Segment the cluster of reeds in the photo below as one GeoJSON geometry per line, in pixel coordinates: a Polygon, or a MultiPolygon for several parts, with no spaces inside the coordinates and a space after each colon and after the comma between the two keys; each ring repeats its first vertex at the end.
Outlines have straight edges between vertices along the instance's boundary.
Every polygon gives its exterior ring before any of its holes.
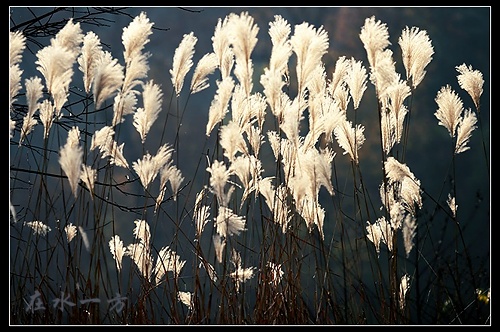
{"type": "MultiPolygon", "coordinates": [[[[304,22],[293,27],[277,14],[268,29],[272,49],[269,63],[262,73],[255,73],[252,58],[259,28],[246,11],[219,19],[212,37],[213,50],[193,63],[197,38],[192,32],[184,35],[173,55],[173,65],[169,72],[174,92],[167,107],[161,85],[148,78],[149,68],[147,46],[154,25],[143,11],[122,31],[123,59],[103,49],[98,35],[91,31],[85,32],[71,19],[36,55],[39,75],[21,80],[25,38],[21,32],[10,32],[10,130],[11,158],[10,181],[10,316],[11,324],[344,324],[489,323],[489,286],[479,281],[463,236],[455,189],[450,187],[445,206],[436,199],[434,207],[443,211],[456,228],[456,251],[461,253],[450,264],[450,280],[440,279],[441,274],[418,272],[418,266],[434,260],[420,253],[429,242],[418,244],[419,224],[425,191],[405,160],[413,94],[424,81],[427,67],[435,52],[429,35],[418,27],[405,27],[398,40],[403,59],[393,58],[387,25],[374,17],[367,18],[359,34],[369,62],[341,56],[330,71],[321,60],[329,48],[328,31],[304,22]],[[175,120],[178,131],[188,105],[179,106],[179,96],[202,92],[211,84],[216,85],[204,133],[191,133],[203,145],[198,174],[184,174],[174,155],[183,149],[180,140],[170,141],[149,131],[162,112],[169,112],[164,122],[175,120]],[[357,112],[366,88],[375,90],[378,125],[381,175],[378,197],[370,197],[360,166],[364,162],[358,153],[365,142],[365,124],[357,122],[357,112]],[[350,180],[338,179],[336,159],[348,158],[350,180]],[[402,61],[405,73],[396,72],[396,61],[402,61]],[[83,82],[74,81],[76,68],[82,73],[83,82]],[[206,146],[214,136],[216,146],[206,146]],[[81,87],[77,96],[73,87],[81,87]]],[[[456,156],[469,150],[469,139],[480,125],[480,102],[483,86],[482,73],[467,64],[457,64],[457,83],[471,96],[472,107],[466,109],[460,96],[449,84],[436,93],[435,125],[447,129],[453,148],[449,155],[455,166],[456,156]]]]}

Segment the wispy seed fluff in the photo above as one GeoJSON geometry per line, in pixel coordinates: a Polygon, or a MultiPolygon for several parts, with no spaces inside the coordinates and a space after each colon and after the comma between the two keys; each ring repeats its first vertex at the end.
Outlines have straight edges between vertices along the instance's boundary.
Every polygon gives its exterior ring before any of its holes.
{"type": "Polygon", "coordinates": [[[455,155],[465,151],[471,149],[467,145],[474,129],[477,128],[475,125],[477,121],[476,115],[470,108],[464,111],[463,117],[460,118],[459,123],[457,129],[457,135],[455,147],[455,155]]]}
{"type": "Polygon", "coordinates": [[[177,96],[179,96],[183,86],[186,74],[187,74],[193,65],[192,58],[194,54],[194,48],[197,42],[197,37],[195,37],[193,32],[183,35],[183,38],[174,53],[173,62],[173,67],[169,71],[171,75],[171,80],[175,91],[177,96]]]}
{"type": "Polygon", "coordinates": [[[203,90],[209,87],[208,78],[207,76],[213,73],[218,66],[217,56],[213,53],[207,53],[200,59],[194,71],[193,76],[191,81],[190,90],[191,94],[194,94],[203,90]]]}
{"type": "Polygon", "coordinates": [[[136,129],[140,135],[142,143],[144,143],[147,135],[151,127],[156,120],[162,108],[162,103],[163,93],[159,85],[150,81],[144,85],[143,94],[143,108],[138,108],[133,117],[134,119],[133,124],[136,129]]]}
{"type": "Polygon", "coordinates": [[[367,77],[366,68],[362,65],[362,61],[356,61],[355,59],[351,59],[350,64],[347,70],[347,74],[345,77],[345,81],[350,89],[350,93],[352,97],[354,105],[354,109],[358,109],[360,101],[367,87],[366,84],[367,77]]]}
{"type": "Polygon", "coordinates": [[[93,91],[95,107],[98,110],[104,101],[118,92],[123,83],[124,77],[124,69],[122,65],[118,63],[117,59],[112,57],[111,53],[104,51],[95,64],[95,69],[93,75],[93,83],[92,87],[93,91]]]}
{"type": "Polygon", "coordinates": [[[317,29],[305,22],[295,26],[294,35],[290,38],[290,42],[293,51],[297,57],[297,64],[296,68],[298,87],[298,94],[301,95],[307,85],[310,78],[317,66],[321,61],[322,56],[327,52],[329,46],[328,33],[322,26],[317,29]]]}
{"type": "Polygon", "coordinates": [[[406,72],[407,80],[411,80],[411,84],[414,90],[423,79],[426,73],[425,68],[430,62],[434,53],[433,47],[430,39],[425,30],[421,30],[417,27],[413,27],[409,28],[407,27],[403,30],[398,42],[402,51],[403,62],[406,72]]]}
{"type": "Polygon", "coordinates": [[[90,31],[85,35],[83,39],[83,43],[81,51],[81,55],[78,57],[77,61],[79,65],[79,69],[83,74],[84,88],[87,95],[91,90],[92,83],[94,79],[95,70],[102,54],[102,47],[100,43],[100,39],[94,32],[90,31]]]}
{"type": "Polygon", "coordinates": [[[123,28],[122,39],[122,43],[125,49],[124,52],[124,59],[128,62],[141,54],[144,47],[149,41],[149,37],[152,33],[152,27],[155,23],[150,22],[149,19],[144,12],[141,12],[140,15],[136,16],[132,22],[128,26],[123,28]]]}
{"type": "Polygon", "coordinates": [[[235,83],[231,76],[228,76],[217,82],[218,88],[209,108],[209,114],[207,123],[206,128],[206,136],[209,136],[216,124],[222,121],[227,113],[230,100],[235,83]]]}
{"type": "Polygon", "coordinates": [[[127,250],[127,248],[123,246],[123,242],[120,238],[119,235],[114,235],[110,240],[108,244],[109,245],[110,251],[115,261],[116,266],[119,272],[121,270],[122,266],[122,259],[125,254],[127,250]]]}
{"type": "Polygon", "coordinates": [[[472,99],[479,113],[480,107],[480,98],[483,92],[483,87],[484,81],[483,76],[481,72],[472,68],[472,66],[468,66],[464,64],[456,67],[456,69],[459,73],[458,77],[457,75],[458,82],[461,88],[468,92],[472,99]]]}
{"type": "Polygon", "coordinates": [[[139,176],[141,182],[144,188],[147,189],[149,185],[156,177],[161,168],[165,165],[170,161],[173,149],[169,145],[163,144],[158,150],[157,154],[154,156],[152,156],[148,153],[145,154],[142,159],[138,159],[135,163],[134,161],[132,165],[133,168],[139,176]]]}
{"type": "Polygon", "coordinates": [[[233,52],[235,56],[236,65],[234,71],[235,75],[244,89],[246,95],[250,94],[252,90],[252,86],[253,66],[251,58],[251,54],[258,40],[257,35],[259,30],[258,26],[254,23],[254,19],[247,12],[243,12],[239,15],[232,13],[228,15],[228,30],[233,52]]]}
{"type": "Polygon", "coordinates": [[[24,222],[24,224],[32,229],[34,234],[37,235],[39,235],[46,236],[46,235],[50,230],[51,232],[51,228],[40,221],[32,221],[30,222],[24,222]]]}
{"type": "Polygon", "coordinates": [[[19,30],[15,32],[10,32],[9,37],[9,77],[10,99],[9,104],[11,107],[14,102],[17,95],[21,88],[21,76],[24,70],[21,70],[19,65],[22,59],[22,52],[24,51],[26,38],[19,30]]]}
{"type": "Polygon", "coordinates": [[[438,105],[438,109],[434,114],[439,121],[438,124],[445,127],[448,131],[451,137],[455,137],[456,131],[460,118],[460,116],[463,110],[463,104],[460,98],[456,92],[452,90],[450,86],[446,85],[447,86],[441,88],[438,92],[435,100],[438,105]]]}
{"type": "Polygon", "coordinates": [[[337,141],[340,147],[344,149],[344,154],[349,154],[352,160],[357,164],[359,163],[358,155],[358,151],[361,147],[365,140],[364,131],[365,127],[360,124],[357,124],[356,127],[352,127],[352,122],[351,122],[344,118],[340,123],[334,130],[334,134],[337,141]]]}
{"type": "Polygon", "coordinates": [[[389,41],[389,36],[388,29],[386,24],[381,22],[380,20],[376,21],[375,16],[366,19],[359,36],[362,42],[367,53],[368,60],[371,67],[374,68],[376,65],[376,54],[383,51],[387,46],[391,44],[389,41]]]}
{"type": "Polygon", "coordinates": [[[74,196],[77,197],[77,187],[80,180],[83,151],[82,147],[79,144],[80,132],[78,127],[74,127],[68,132],[68,136],[66,144],[62,147],[60,151],[59,162],[62,169],[68,178],[71,189],[74,196]]]}
{"type": "Polygon", "coordinates": [[[212,37],[212,46],[215,54],[216,54],[218,63],[218,67],[221,73],[221,78],[224,79],[229,76],[232,68],[234,64],[234,54],[231,47],[230,35],[228,25],[228,16],[223,20],[223,21],[219,18],[212,37]]]}
{"type": "Polygon", "coordinates": [[[21,135],[20,139],[19,144],[21,144],[25,137],[31,132],[33,128],[37,123],[33,116],[35,112],[39,109],[40,105],[39,101],[43,96],[43,85],[40,77],[31,77],[30,79],[26,79],[25,83],[26,91],[26,98],[28,109],[27,113],[23,120],[23,125],[21,131],[21,135]]]}

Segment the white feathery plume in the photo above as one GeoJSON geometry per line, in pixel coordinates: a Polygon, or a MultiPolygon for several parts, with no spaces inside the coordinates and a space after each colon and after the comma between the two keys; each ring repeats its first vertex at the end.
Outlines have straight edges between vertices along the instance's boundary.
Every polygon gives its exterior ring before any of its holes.
{"type": "Polygon", "coordinates": [[[40,65],[37,69],[42,72],[45,78],[47,87],[54,100],[55,113],[57,117],[62,116],[61,111],[63,105],[67,100],[69,93],[69,85],[71,81],[73,73],[73,65],[80,50],[80,45],[83,40],[83,34],[79,23],[74,24],[71,17],[63,28],[57,33],[55,37],[51,39],[51,45],[37,52],[38,61],[36,63],[40,65]]]}
{"type": "Polygon", "coordinates": [[[18,64],[22,61],[22,54],[26,46],[25,41],[26,43],[26,36],[20,31],[14,31],[16,32],[9,31],[9,66],[11,67],[18,64]]]}
{"type": "Polygon", "coordinates": [[[145,12],[141,12],[128,26],[123,28],[122,39],[122,43],[124,47],[124,58],[128,67],[131,60],[142,56],[142,51],[147,43],[150,41],[149,37],[152,33],[152,27],[155,23],[150,22],[145,12]]]}
{"type": "Polygon", "coordinates": [[[216,195],[218,201],[220,206],[226,206],[228,198],[228,194],[226,194],[224,188],[228,181],[231,174],[230,170],[226,168],[226,166],[223,161],[215,160],[206,170],[211,174],[210,179],[210,191],[216,195]]]}
{"type": "Polygon", "coordinates": [[[456,215],[456,211],[457,213],[458,206],[455,202],[455,197],[452,197],[451,194],[448,194],[447,203],[452,213],[452,215],[455,219],[456,215]]]}
{"type": "Polygon", "coordinates": [[[49,226],[40,221],[32,221],[28,222],[24,222],[24,224],[32,229],[34,234],[37,235],[39,235],[46,236],[46,235],[51,229],[49,226]]]}
{"type": "Polygon", "coordinates": [[[262,133],[260,127],[252,126],[248,126],[247,130],[246,131],[248,140],[250,145],[252,149],[253,155],[258,156],[260,152],[260,148],[263,142],[264,136],[260,133],[262,133]]]}
{"type": "Polygon", "coordinates": [[[101,150],[102,153],[101,158],[110,157],[110,163],[128,169],[129,167],[128,163],[123,154],[123,148],[125,143],[118,145],[116,141],[112,140],[110,141],[109,141],[108,145],[104,146],[101,150]]]}
{"type": "Polygon", "coordinates": [[[384,243],[387,247],[391,253],[393,248],[392,243],[392,238],[394,233],[390,223],[386,221],[385,217],[381,216],[383,217],[378,218],[374,224],[367,223],[366,229],[368,234],[367,233],[367,238],[374,244],[378,255],[380,254],[380,243],[384,243]]]}
{"type": "Polygon", "coordinates": [[[149,224],[144,220],[138,219],[137,218],[134,222],[135,226],[136,225],[133,231],[133,233],[135,237],[135,239],[137,239],[146,246],[150,246],[150,238],[151,236],[149,224]]]}
{"type": "Polygon", "coordinates": [[[393,52],[389,49],[379,52],[375,53],[376,61],[377,61],[376,66],[371,68],[370,80],[376,88],[377,94],[380,101],[385,100],[386,96],[386,91],[392,84],[400,79],[400,74],[397,73],[395,67],[395,63],[393,59],[393,52]]]}
{"type": "Polygon", "coordinates": [[[322,240],[324,240],[324,234],[323,227],[325,215],[325,211],[320,205],[317,199],[313,199],[309,197],[305,197],[300,204],[299,213],[304,219],[308,228],[309,232],[312,232],[315,224],[322,240]]]}
{"type": "Polygon", "coordinates": [[[410,287],[410,277],[408,274],[404,274],[401,278],[400,282],[399,293],[399,306],[401,310],[405,310],[404,309],[406,305],[406,294],[410,287]]]}
{"type": "Polygon", "coordinates": [[[184,179],[181,172],[177,167],[173,165],[168,164],[160,169],[160,187],[162,191],[161,199],[157,199],[157,206],[163,199],[164,194],[166,189],[166,183],[169,182],[173,197],[173,200],[176,201],[180,187],[184,179]]]}
{"type": "Polygon", "coordinates": [[[107,51],[104,51],[97,61],[93,75],[93,83],[92,87],[94,98],[95,108],[98,109],[106,99],[118,92],[123,83],[124,77],[124,69],[122,65],[118,63],[118,60],[113,58],[111,54],[107,51]]]}
{"type": "Polygon", "coordinates": [[[110,240],[108,244],[109,244],[110,251],[116,264],[118,270],[119,272],[122,268],[122,259],[123,257],[126,253],[127,248],[123,246],[123,242],[120,238],[119,235],[114,235],[110,240]]]}
{"type": "Polygon", "coordinates": [[[227,27],[229,34],[233,52],[235,57],[236,64],[234,72],[240,83],[244,88],[246,95],[250,95],[252,88],[253,64],[252,66],[251,54],[258,40],[257,35],[259,30],[258,26],[254,23],[254,19],[247,12],[243,12],[239,15],[232,13],[228,15],[227,27]]]}
{"type": "Polygon", "coordinates": [[[209,87],[208,79],[208,75],[212,74],[218,66],[217,57],[214,53],[207,53],[199,60],[195,69],[191,80],[190,91],[191,94],[194,94],[203,90],[209,87]]]}
{"type": "Polygon", "coordinates": [[[153,264],[153,260],[151,256],[151,251],[150,247],[141,242],[137,243],[132,243],[127,246],[125,251],[125,255],[130,256],[133,261],[137,267],[139,271],[144,278],[149,281],[151,276],[152,268],[153,264]]]}
{"type": "Polygon", "coordinates": [[[457,135],[455,149],[455,155],[470,149],[467,145],[474,129],[477,128],[475,124],[476,124],[477,120],[475,113],[474,114],[470,108],[464,111],[463,117],[460,118],[457,129],[457,135]]]}
{"type": "Polygon", "coordinates": [[[321,25],[317,30],[313,26],[305,22],[295,26],[294,33],[290,39],[290,43],[293,51],[297,57],[297,64],[296,69],[298,88],[298,95],[301,95],[304,91],[307,85],[311,75],[318,64],[320,63],[323,56],[327,51],[329,46],[328,33],[321,25]]]}
{"type": "Polygon", "coordinates": [[[82,165],[82,169],[81,173],[80,178],[85,184],[89,190],[92,200],[94,197],[94,187],[95,181],[97,177],[97,170],[88,165],[82,165]]]}
{"type": "Polygon", "coordinates": [[[240,285],[253,277],[256,268],[252,267],[244,268],[240,266],[238,266],[236,270],[230,273],[230,277],[234,279],[235,283],[235,287],[236,291],[239,291],[240,285]]]}
{"type": "Polygon", "coordinates": [[[245,231],[245,217],[236,215],[231,209],[225,206],[220,206],[217,216],[215,220],[215,225],[217,233],[222,237],[226,238],[233,235],[239,235],[243,231],[245,231]]]}
{"type": "Polygon", "coordinates": [[[259,193],[263,195],[266,203],[269,209],[273,214],[273,221],[281,226],[283,234],[287,231],[289,223],[291,219],[291,213],[286,202],[287,197],[288,193],[288,189],[283,185],[281,185],[276,188],[275,189],[271,181],[272,181],[273,177],[267,177],[259,180],[259,182],[257,186],[259,193]]]}
{"type": "Polygon", "coordinates": [[[59,162],[62,169],[68,178],[71,189],[74,196],[77,197],[77,187],[80,180],[83,152],[83,148],[79,145],[79,141],[80,133],[78,127],[74,127],[68,132],[68,136],[67,143],[60,149],[59,162]]]}
{"type": "Polygon", "coordinates": [[[236,291],[239,291],[240,284],[250,279],[254,276],[255,267],[243,268],[242,266],[241,255],[237,251],[233,249],[231,255],[231,263],[235,266],[235,271],[230,273],[230,277],[234,279],[236,291]]]}
{"type": "Polygon", "coordinates": [[[410,214],[407,214],[405,218],[403,220],[402,231],[406,256],[408,259],[410,253],[414,246],[414,241],[413,243],[414,238],[416,235],[416,229],[417,227],[416,218],[410,214]]]}
{"type": "MultiPolygon", "coordinates": [[[[21,135],[19,141],[19,146],[21,145],[24,140],[33,129],[36,124],[37,124],[37,120],[31,115],[31,117],[28,113],[27,115],[23,117],[23,122],[21,130],[21,135]]],[[[14,123],[14,128],[15,126],[15,121],[14,123]]]]}
{"type": "Polygon", "coordinates": [[[344,154],[349,154],[352,160],[357,164],[359,163],[358,155],[358,151],[361,147],[365,140],[364,131],[365,127],[358,123],[355,128],[352,127],[352,123],[345,118],[334,130],[334,134],[337,141],[340,147],[344,149],[344,154]]]}
{"type": "Polygon", "coordinates": [[[44,127],[44,139],[48,139],[49,132],[54,120],[54,107],[51,101],[47,99],[46,99],[44,100],[43,100],[39,107],[39,109],[40,119],[44,127]]]}
{"type": "Polygon", "coordinates": [[[248,154],[248,150],[246,144],[241,128],[239,127],[237,123],[231,120],[225,125],[221,126],[220,131],[220,144],[224,151],[224,155],[228,160],[232,162],[235,158],[237,153],[248,154]]]}
{"type": "Polygon", "coordinates": [[[368,60],[371,68],[375,67],[377,63],[376,54],[384,50],[387,46],[391,44],[389,41],[389,36],[388,29],[386,23],[382,23],[380,20],[376,20],[374,15],[369,18],[366,18],[364,24],[361,29],[360,35],[359,36],[362,42],[367,53],[368,60]]]}
{"type": "Polygon", "coordinates": [[[193,293],[183,291],[179,291],[178,290],[177,295],[178,300],[187,306],[189,310],[193,310],[192,309],[194,305],[193,300],[193,293]]]}
{"type": "Polygon", "coordinates": [[[159,251],[155,266],[153,272],[155,275],[155,284],[158,285],[161,283],[163,278],[169,271],[174,273],[174,279],[177,280],[180,273],[182,269],[186,262],[181,260],[179,255],[177,255],[175,251],[171,250],[167,245],[159,251]]]}
{"type": "Polygon", "coordinates": [[[385,162],[385,168],[386,176],[389,181],[390,187],[396,183],[399,183],[400,185],[396,195],[401,201],[406,210],[415,216],[416,213],[415,206],[421,208],[422,204],[420,185],[420,181],[413,175],[408,166],[399,162],[398,160],[391,156],[385,162]]]}
{"type": "Polygon", "coordinates": [[[59,31],[51,41],[51,45],[56,45],[64,48],[73,55],[73,59],[72,63],[76,60],[76,56],[80,53],[80,44],[82,43],[84,36],[81,29],[79,22],[73,24],[73,18],[70,18],[63,28],[59,31]]]}
{"type": "Polygon", "coordinates": [[[21,136],[19,142],[19,146],[26,136],[30,133],[37,122],[33,117],[34,113],[39,109],[40,105],[39,101],[43,96],[43,85],[40,77],[33,77],[25,80],[26,92],[26,98],[28,109],[27,113],[23,120],[23,125],[21,131],[21,136]]]}
{"type": "Polygon", "coordinates": [[[128,163],[123,154],[123,150],[124,142],[119,147],[113,137],[115,133],[113,127],[109,126],[104,126],[104,127],[96,131],[92,137],[90,150],[91,151],[98,147],[101,154],[101,158],[110,157],[110,163],[121,167],[128,168],[128,163]]]}
{"type": "Polygon", "coordinates": [[[123,85],[121,89],[121,93],[125,93],[134,89],[134,88],[142,83],[142,79],[146,78],[148,73],[149,69],[148,59],[150,55],[148,52],[144,54],[140,54],[129,61],[125,69],[126,74],[123,80],[123,85]]]}
{"type": "Polygon", "coordinates": [[[168,71],[171,75],[171,80],[175,91],[177,96],[179,96],[184,83],[185,77],[193,65],[192,59],[194,52],[194,48],[197,42],[197,37],[195,37],[193,32],[190,33],[182,35],[184,36],[174,53],[173,62],[173,67],[168,71]]]}
{"type": "Polygon", "coordinates": [[[425,30],[421,30],[417,27],[410,27],[406,26],[398,40],[402,53],[403,62],[406,72],[407,80],[411,80],[411,84],[414,90],[423,79],[426,73],[425,68],[431,61],[434,53],[433,47],[430,38],[425,30]]]}
{"type": "Polygon", "coordinates": [[[113,109],[113,116],[112,125],[113,127],[120,123],[124,122],[124,116],[135,113],[137,102],[136,94],[138,96],[139,92],[135,90],[129,90],[127,91],[122,91],[117,94],[114,98],[113,109]]]}
{"type": "Polygon", "coordinates": [[[37,64],[37,68],[43,76],[45,80],[45,84],[49,93],[53,96],[56,116],[59,117],[62,105],[66,100],[68,93],[69,84],[72,78],[73,72],[72,68],[74,59],[74,55],[65,48],[57,45],[49,45],[39,50],[36,54],[38,60],[34,63],[37,64]]]}
{"type": "Polygon", "coordinates": [[[93,32],[89,31],[83,38],[83,44],[81,50],[81,54],[78,58],[77,61],[79,65],[79,69],[83,74],[84,89],[87,94],[91,91],[92,83],[94,79],[95,72],[98,63],[103,52],[99,37],[93,32]]]}
{"type": "Polygon", "coordinates": [[[273,46],[270,57],[269,68],[270,71],[280,75],[287,75],[288,70],[287,65],[289,58],[292,53],[292,48],[289,39],[291,31],[291,25],[280,15],[274,15],[274,21],[269,23],[269,30],[268,32],[273,46]]]}
{"type": "Polygon", "coordinates": [[[320,124],[316,122],[318,119],[319,115],[321,112],[321,106],[320,108],[321,101],[326,94],[326,77],[325,66],[323,63],[319,63],[313,71],[310,79],[307,86],[308,91],[309,105],[309,124],[310,130],[314,131],[315,126],[320,124]]]}
{"type": "Polygon", "coordinates": [[[227,24],[229,16],[225,16],[227,17],[223,20],[219,18],[212,37],[212,46],[215,54],[216,54],[218,63],[218,67],[221,73],[221,79],[224,79],[230,76],[231,70],[234,64],[234,54],[231,47],[230,35],[227,24]]]}
{"type": "Polygon", "coordinates": [[[396,143],[399,143],[402,137],[404,120],[408,110],[404,104],[404,100],[411,94],[411,90],[405,81],[399,80],[395,80],[391,85],[387,87],[385,95],[382,102],[384,108],[387,108],[387,111],[381,111],[381,127],[384,151],[388,153],[396,143]]]}
{"type": "Polygon", "coordinates": [[[289,36],[291,32],[290,24],[279,15],[275,15],[275,20],[269,23],[269,34],[273,45],[269,63],[269,67],[264,69],[264,72],[261,76],[260,82],[264,88],[264,93],[274,115],[278,109],[283,86],[288,83],[288,62],[292,52],[292,48],[289,40],[289,36]]]}
{"type": "Polygon", "coordinates": [[[347,85],[344,81],[343,83],[338,86],[335,90],[334,95],[333,93],[333,98],[335,102],[343,113],[346,114],[348,105],[351,99],[347,85]]]}
{"type": "Polygon", "coordinates": [[[208,121],[206,127],[206,136],[209,136],[216,124],[223,120],[228,111],[229,101],[230,100],[235,83],[232,77],[228,75],[228,77],[222,79],[222,81],[217,81],[218,88],[209,108],[209,112],[208,121]]]}
{"type": "Polygon", "coordinates": [[[194,210],[193,214],[196,227],[195,226],[196,234],[197,238],[200,238],[203,231],[205,227],[209,221],[210,211],[210,205],[204,205],[202,201],[206,197],[207,188],[203,187],[201,191],[196,195],[194,210]]]}
{"type": "Polygon", "coordinates": [[[39,106],[39,101],[43,96],[43,86],[42,81],[40,77],[32,77],[25,80],[26,98],[28,109],[27,115],[32,116],[38,110],[39,106]]]}
{"type": "Polygon", "coordinates": [[[102,152],[113,140],[113,137],[115,132],[112,126],[105,126],[95,131],[92,137],[90,149],[91,151],[97,148],[102,152]]]}
{"type": "Polygon", "coordinates": [[[401,163],[395,157],[389,156],[385,162],[386,176],[390,183],[398,182],[402,182],[404,178],[408,177],[413,179],[415,178],[413,174],[407,165],[401,163]]]}
{"type": "Polygon", "coordinates": [[[12,110],[12,106],[17,99],[17,96],[22,87],[21,86],[21,76],[23,72],[24,71],[20,69],[19,63],[9,67],[9,104],[10,110],[12,110]]]}
{"type": "Polygon", "coordinates": [[[266,267],[270,274],[270,279],[269,283],[276,287],[281,281],[283,274],[284,276],[284,272],[282,269],[282,264],[277,264],[273,262],[269,261],[266,263],[266,267]]]}
{"type": "Polygon", "coordinates": [[[304,94],[301,96],[297,96],[293,101],[287,100],[286,103],[282,103],[283,107],[282,114],[282,121],[280,127],[287,137],[295,146],[299,146],[299,131],[300,123],[303,118],[303,111],[308,107],[307,101],[304,94]]]}
{"type": "Polygon", "coordinates": [[[260,82],[263,87],[263,92],[266,97],[266,100],[270,107],[273,114],[280,120],[280,114],[278,113],[281,108],[279,104],[282,100],[281,96],[283,93],[282,89],[285,84],[283,80],[282,75],[277,72],[274,72],[265,67],[264,72],[261,76],[260,82]]]}
{"type": "Polygon", "coordinates": [[[334,99],[328,96],[325,96],[322,101],[322,109],[323,113],[320,122],[322,123],[323,131],[325,134],[325,139],[327,142],[331,142],[333,138],[332,135],[337,125],[344,121],[346,117],[346,113],[341,109],[334,99]]]}
{"type": "Polygon", "coordinates": [[[331,80],[328,83],[328,91],[332,97],[334,96],[336,91],[338,87],[340,87],[345,80],[346,76],[348,70],[351,65],[351,60],[347,60],[345,56],[342,56],[337,59],[335,66],[335,70],[333,71],[331,80]]]}
{"type": "Polygon", "coordinates": [[[451,137],[455,137],[457,127],[460,120],[460,116],[463,110],[463,104],[460,98],[456,92],[452,90],[450,86],[446,85],[439,90],[435,99],[435,100],[438,105],[438,109],[434,114],[439,121],[438,124],[445,127],[448,131],[451,137]]]}
{"type": "Polygon", "coordinates": [[[141,158],[131,164],[133,168],[139,176],[144,189],[147,189],[150,183],[153,182],[161,168],[166,164],[170,162],[171,157],[172,153],[172,148],[165,144],[159,147],[157,154],[155,156],[151,156],[151,154],[147,153],[141,158]]]}
{"type": "Polygon", "coordinates": [[[25,44],[26,38],[20,30],[15,32],[10,32],[9,35],[9,89],[10,93],[9,98],[9,102],[10,108],[16,100],[15,96],[16,97],[21,88],[21,76],[23,72],[20,68],[19,64],[21,63],[22,59],[22,54],[26,46],[25,44]]]}
{"type": "Polygon", "coordinates": [[[134,119],[133,124],[136,129],[140,135],[142,143],[144,143],[147,135],[151,127],[156,120],[162,108],[162,103],[163,93],[159,85],[152,82],[152,80],[144,85],[143,94],[143,108],[138,108],[133,117],[134,119]]]}
{"type": "Polygon", "coordinates": [[[360,101],[366,88],[367,88],[366,83],[367,77],[366,70],[361,61],[357,61],[352,58],[351,60],[345,76],[345,81],[349,88],[353,101],[355,110],[358,109],[360,101]]]}
{"type": "MultiPolygon", "coordinates": [[[[383,151],[388,154],[398,140],[396,134],[403,131],[397,130],[398,122],[396,118],[396,114],[393,112],[385,111],[380,112],[381,120],[380,118],[381,126],[380,124],[383,151]]],[[[401,129],[402,127],[402,120],[401,122],[401,129]]]]}
{"type": "Polygon", "coordinates": [[[72,241],[72,239],[76,236],[77,232],[77,227],[71,223],[64,227],[64,230],[66,234],[66,238],[68,243],[72,241]]]}
{"type": "Polygon", "coordinates": [[[472,99],[474,103],[477,110],[480,111],[480,98],[483,92],[483,87],[484,81],[482,73],[478,70],[474,70],[471,66],[467,66],[465,63],[456,67],[457,72],[458,70],[459,75],[457,76],[458,82],[461,88],[468,92],[472,99]]]}

